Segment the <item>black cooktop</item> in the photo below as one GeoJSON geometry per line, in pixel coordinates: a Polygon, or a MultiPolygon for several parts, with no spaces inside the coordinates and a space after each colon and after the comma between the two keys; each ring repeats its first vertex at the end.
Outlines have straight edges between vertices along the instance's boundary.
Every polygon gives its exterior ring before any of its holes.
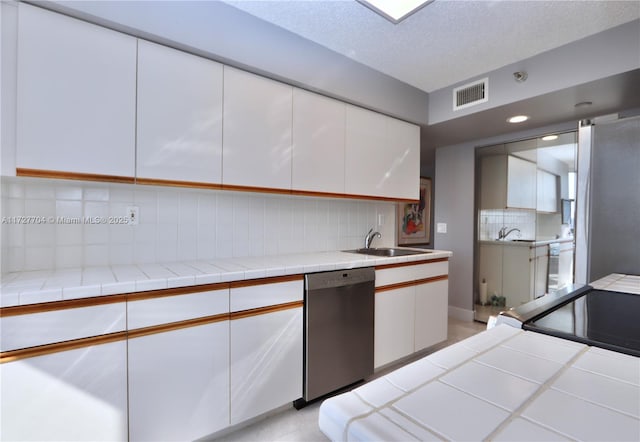
{"type": "Polygon", "coordinates": [[[549,311],[536,316],[522,325],[524,329],[551,335],[640,357],[640,295],[627,293],[591,289],[549,311]]]}

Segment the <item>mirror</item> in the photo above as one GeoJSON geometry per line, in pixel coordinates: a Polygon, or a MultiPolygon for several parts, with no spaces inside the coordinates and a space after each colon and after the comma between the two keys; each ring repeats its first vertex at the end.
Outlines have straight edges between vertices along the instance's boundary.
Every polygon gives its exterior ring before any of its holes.
{"type": "Polygon", "coordinates": [[[521,305],[547,293],[554,292],[573,282],[575,199],[577,132],[569,132],[480,148],[476,150],[476,211],[477,223],[475,257],[475,319],[484,322],[503,310],[521,305]]]}

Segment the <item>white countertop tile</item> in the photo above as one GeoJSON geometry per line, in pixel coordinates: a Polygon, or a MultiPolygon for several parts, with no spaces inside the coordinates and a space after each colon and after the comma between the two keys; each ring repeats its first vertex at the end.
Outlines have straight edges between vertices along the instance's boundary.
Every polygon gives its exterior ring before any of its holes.
{"type": "Polygon", "coordinates": [[[512,412],[520,406],[537,391],[539,384],[534,383],[488,366],[477,363],[471,362],[452,371],[439,379],[442,382],[512,412]]]}
{"type": "Polygon", "coordinates": [[[632,386],[624,382],[589,372],[573,368],[569,368],[553,383],[552,388],[564,392],[591,402],[640,419],[640,386],[632,386]]]}
{"type": "Polygon", "coordinates": [[[535,441],[539,442],[566,441],[567,438],[559,434],[521,418],[519,418],[512,421],[496,435],[492,439],[493,441],[500,442],[530,442],[535,441]]]}
{"type": "Polygon", "coordinates": [[[619,353],[596,347],[591,347],[574,365],[576,368],[612,378],[638,386],[640,386],[640,358],[629,355],[619,353]]]}
{"type": "Polygon", "coordinates": [[[423,254],[406,257],[396,257],[382,258],[343,252],[325,252],[270,256],[149,264],[106,266],[69,269],[20,272],[3,275],[0,290],[2,306],[8,306],[62,299],[69,299],[177,287],[271,277],[353,268],[420,260],[428,260],[452,256],[451,252],[443,251],[427,251],[423,254]]]}
{"type": "Polygon", "coordinates": [[[425,383],[430,381],[444,372],[444,368],[435,365],[425,358],[419,360],[404,366],[392,372],[385,376],[389,382],[406,392],[412,390],[425,383]]]}
{"type": "Polygon", "coordinates": [[[392,407],[449,440],[467,441],[484,439],[503,421],[509,417],[508,412],[495,406],[440,382],[432,382],[407,395],[395,403],[392,407]]]}
{"type": "Polygon", "coordinates": [[[540,384],[545,382],[549,379],[561,369],[563,365],[557,362],[533,356],[529,354],[514,350],[503,346],[499,346],[475,358],[474,361],[496,368],[520,377],[540,384]]]}
{"type": "Polygon", "coordinates": [[[380,407],[398,398],[403,395],[404,391],[391,384],[386,378],[378,378],[352,391],[362,399],[362,400],[376,408],[380,407]]]}
{"type": "MultiPolygon", "coordinates": [[[[440,438],[425,428],[410,420],[392,408],[387,407],[379,411],[380,414],[404,429],[419,440],[422,441],[440,441],[445,440],[440,438]]],[[[370,440],[374,440],[372,437],[370,440]]]]}
{"type": "Polygon", "coordinates": [[[578,440],[607,441],[640,441],[640,426],[638,420],[626,415],[595,404],[590,403],[565,393],[551,389],[545,392],[523,411],[522,416],[544,426],[552,429],[570,438],[578,440]]]}
{"type": "Polygon", "coordinates": [[[504,343],[504,346],[514,350],[520,351],[531,355],[564,364],[573,358],[580,351],[587,348],[587,346],[569,341],[556,339],[552,337],[536,333],[523,333],[504,343]]]}

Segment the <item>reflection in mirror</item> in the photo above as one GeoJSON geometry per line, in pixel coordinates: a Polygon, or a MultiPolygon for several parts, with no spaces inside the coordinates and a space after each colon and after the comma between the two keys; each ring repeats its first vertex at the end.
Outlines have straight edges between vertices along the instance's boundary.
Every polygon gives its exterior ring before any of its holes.
{"type": "Polygon", "coordinates": [[[556,291],[573,282],[575,207],[575,195],[577,136],[575,131],[491,146],[476,149],[476,185],[477,243],[475,251],[475,319],[483,322],[503,310],[521,305],[547,293],[556,291]]]}

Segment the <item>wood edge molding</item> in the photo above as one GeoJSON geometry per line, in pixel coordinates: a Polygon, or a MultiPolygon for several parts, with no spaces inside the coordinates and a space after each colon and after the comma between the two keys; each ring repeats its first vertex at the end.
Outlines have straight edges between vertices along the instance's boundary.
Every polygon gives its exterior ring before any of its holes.
{"type": "Polygon", "coordinates": [[[76,172],[23,168],[16,168],[16,176],[27,177],[74,180],[120,183],[143,185],[150,185],[218,190],[291,195],[300,196],[334,198],[392,202],[397,203],[408,203],[417,204],[419,200],[379,196],[301,190],[293,189],[285,189],[251,186],[236,185],[220,183],[193,182],[189,181],[151,178],[122,176],[76,172]]]}
{"type": "Polygon", "coordinates": [[[222,190],[222,184],[216,183],[196,182],[176,180],[170,180],[150,178],[144,178],[136,177],[135,184],[144,185],[149,185],[168,186],[173,187],[196,188],[218,190],[222,190]]]}
{"type": "Polygon", "coordinates": [[[75,308],[79,308],[103,305],[124,302],[127,300],[127,294],[119,294],[115,295],[110,295],[72,299],[33,304],[6,307],[0,308],[0,317],[5,317],[29,314],[42,313],[75,308]]]}
{"type": "Polygon", "coordinates": [[[382,270],[386,269],[402,267],[418,265],[425,264],[441,262],[445,262],[449,261],[449,257],[444,257],[446,258],[427,259],[416,261],[404,262],[375,266],[375,270],[382,270]]]}
{"type": "Polygon", "coordinates": [[[239,311],[230,313],[230,319],[235,320],[271,313],[297,308],[303,307],[304,303],[301,299],[300,301],[294,301],[292,302],[257,308],[239,311]]]}
{"type": "Polygon", "coordinates": [[[439,281],[448,280],[448,275],[441,275],[439,276],[431,277],[418,280],[407,281],[388,285],[379,287],[376,287],[375,292],[377,293],[408,287],[430,283],[439,281]]]}
{"type": "Polygon", "coordinates": [[[262,285],[280,283],[298,281],[302,281],[304,277],[302,274],[296,274],[294,275],[289,275],[263,278],[233,281],[229,283],[231,289],[239,288],[262,285]]]}
{"type": "Polygon", "coordinates": [[[225,290],[229,288],[229,282],[223,283],[216,283],[170,288],[153,290],[138,292],[126,293],[127,301],[138,301],[164,297],[184,295],[210,291],[225,290]]]}
{"type": "Polygon", "coordinates": [[[191,319],[157,325],[150,326],[137,329],[132,329],[128,331],[128,337],[129,339],[182,329],[229,320],[229,313],[223,313],[214,315],[191,319]]]}
{"type": "Polygon", "coordinates": [[[134,184],[135,178],[133,177],[110,175],[60,171],[22,168],[16,168],[16,176],[29,177],[44,178],[61,179],[72,180],[95,181],[121,183],[134,184]]]}
{"type": "Polygon", "coordinates": [[[127,331],[121,331],[108,334],[78,339],[56,343],[48,344],[22,349],[6,351],[0,353],[0,364],[16,361],[22,359],[31,358],[66,351],[92,346],[100,344],[105,344],[119,341],[127,339],[127,331]]]}

